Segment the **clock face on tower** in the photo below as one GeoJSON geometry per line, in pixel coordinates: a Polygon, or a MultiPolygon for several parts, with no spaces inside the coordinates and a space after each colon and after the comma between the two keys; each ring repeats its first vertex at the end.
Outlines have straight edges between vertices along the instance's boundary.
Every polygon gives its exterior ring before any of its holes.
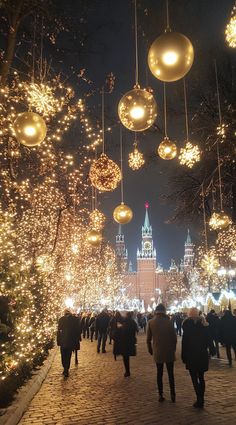
{"type": "Polygon", "coordinates": [[[144,249],[146,250],[150,250],[152,246],[151,247],[151,242],[149,241],[145,241],[144,244],[144,249]]]}

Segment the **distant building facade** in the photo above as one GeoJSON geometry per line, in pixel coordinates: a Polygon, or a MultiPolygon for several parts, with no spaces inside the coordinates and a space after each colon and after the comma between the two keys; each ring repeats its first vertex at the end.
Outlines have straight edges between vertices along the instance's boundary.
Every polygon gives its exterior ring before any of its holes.
{"type": "Polygon", "coordinates": [[[157,256],[153,241],[152,231],[152,227],[150,223],[148,210],[149,206],[146,202],[145,207],[145,216],[144,223],[142,227],[142,234],[141,247],[137,249],[137,271],[133,271],[133,267],[131,262],[128,263],[128,253],[125,245],[125,241],[121,226],[119,226],[118,234],[116,237],[116,252],[122,268],[124,282],[124,286],[127,287],[128,296],[131,298],[136,298],[144,302],[145,307],[159,300],[166,289],[168,284],[168,279],[169,273],[189,272],[194,267],[194,244],[192,243],[189,231],[188,232],[187,239],[185,243],[185,250],[184,257],[179,266],[177,266],[174,260],[171,260],[171,264],[169,270],[164,270],[157,262],[157,256]]]}

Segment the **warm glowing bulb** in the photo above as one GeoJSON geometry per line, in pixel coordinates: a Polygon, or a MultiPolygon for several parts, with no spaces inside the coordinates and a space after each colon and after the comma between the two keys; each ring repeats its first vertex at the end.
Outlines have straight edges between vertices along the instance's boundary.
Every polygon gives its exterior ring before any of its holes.
{"type": "Polygon", "coordinates": [[[135,106],[130,110],[130,114],[131,118],[136,119],[138,120],[143,118],[145,113],[144,108],[140,106],[135,106]]]}
{"type": "Polygon", "coordinates": [[[26,126],[24,129],[24,134],[27,136],[31,137],[35,136],[36,132],[36,128],[32,126],[26,126]]]}
{"type": "Polygon", "coordinates": [[[172,51],[166,51],[168,52],[164,53],[162,57],[163,61],[165,64],[170,66],[175,65],[178,59],[178,56],[176,52],[172,51]]]}

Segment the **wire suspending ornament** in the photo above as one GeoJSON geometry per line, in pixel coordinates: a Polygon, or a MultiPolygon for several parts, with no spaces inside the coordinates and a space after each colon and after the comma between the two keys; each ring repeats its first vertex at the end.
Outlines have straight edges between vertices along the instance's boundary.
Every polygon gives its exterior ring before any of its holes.
{"type": "Polygon", "coordinates": [[[145,162],[143,154],[138,149],[138,145],[136,132],[135,134],[134,149],[133,151],[129,153],[128,162],[129,167],[133,170],[133,171],[138,170],[143,166],[145,162]]]}
{"type": "Polygon", "coordinates": [[[169,139],[168,135],[167,134],[167,115],[166,96],[166,86],[164,81],[164,119],[165,135],[164,139],[160,144],[158,147],[158,154],[162,159],[167,160],[171,160],[175,158],[177,153],[177,147],[175,143],[169,139]]]}
{"type": "Polygon", "coordinates": [[[161,81],[168,82],[176,81],[184,77],[188,73],[192,66],[194,58],[194,50],[191,41],[184,35],[180,33],[171,31],[169,24],[169,15],[168,0],[166,0],[167,18],[167,26],[164,34],[160,35],[152,44],[148,53],[148,63],[150,70],[155,77],[161,81]]]}
{"type": "Polygon", "coordinates": [[[113,212],[113,217],[116,222],[120,224],[125,224],[129,223],[132,219],[133,217],[133,213],[130,207],[124,203],[124,189],[123,178],[124,180],[123,173],[123,154],[122,133],[122,129],[120,126],[120,153],[121,159],[120,157],[121,167],[122,178],[121,181],[121,204],[117,206],[113,212]]]}
{"type": "Polygon", "coordinates": [[[102,90],[102,132],[103,148],[103,152],[98,159],[94,160],[90,168],[89,177],[93,186],[97,189],[103,192],[115,190],[122,178],[121,170],[117,164],[113,161],[104,153],[105,147],[105,136],[104,113],[104,90],[102,90]]]}
{"type": "Polygon", "coordinates": [[[128,92],[123,96],[119,102],[118,107],[118,113],[120,120],[125,127],[132,131],[143,131],[147,129],[152,126],[157,116],[157,106],[151,90],[141,89],[139,84],[138,69],[138,47],[137,24],[137,0],[134,0],[135,10],[135,60],[136,64],[135,69],[135,85],[133,89],[128,92]]]}
{"type": "MultiPolygon", "coordinates": [[[[213,212],[213,213],[209,221],[209,226],[214,230],[222,230],[227,228],[232,222],[231,218],[224,212],[223,207],[222,183],[221,170],[221,165],[219,145],[219,138],[221,138],[221,135],[217,135],[220,137],[218,137],[216,142],[217,158],[218,172],[219,184],[220,206],[220,211],[216,212],[213,212]]],[[[219,87],[217,67],[216,61],[214,62],[215,68],[215,76],[216,80],[217,98],[218,106],[219,120],[219,127],[222,128],[222,119],[220,99],[219,87]]]]}

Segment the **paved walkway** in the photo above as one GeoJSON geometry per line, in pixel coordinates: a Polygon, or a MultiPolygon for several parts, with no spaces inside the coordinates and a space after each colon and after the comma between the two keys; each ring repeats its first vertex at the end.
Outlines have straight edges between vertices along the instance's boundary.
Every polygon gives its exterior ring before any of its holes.
{"type": "Polygon", "coordinates": [[[170,403],[169,390],[165,379],[165,390],[166,402],[159,404],[156,389],[156,373],[154,364],[151,357],[146,351],[145,336],[141,334],[138,338],[138,356],[131,359],[131,378],[124,378],[123,364],[120,357],[115,363],[112,354],[112,347],[108,345],[107,354],[96,354],[96,342],[83,341],[81,351],[79,355],[79,367],[72,366],[69,380],[64,380],[61,373],[59,352],[47,377],[40,390],[31,403],[28,410],[20,422],[20,425],[116,425],[130,424],[137,425],[200,425],[236,425],[236,361],[233,368],[229,368],[225,360],[212,359],[211,368],[207,375],[206,405],[204,410],[196,410],[191,406],[195,399],[189,376],[181,362],[178,349],[176,365],[176,387],[177,399],[176,404],[170,403]]]}

